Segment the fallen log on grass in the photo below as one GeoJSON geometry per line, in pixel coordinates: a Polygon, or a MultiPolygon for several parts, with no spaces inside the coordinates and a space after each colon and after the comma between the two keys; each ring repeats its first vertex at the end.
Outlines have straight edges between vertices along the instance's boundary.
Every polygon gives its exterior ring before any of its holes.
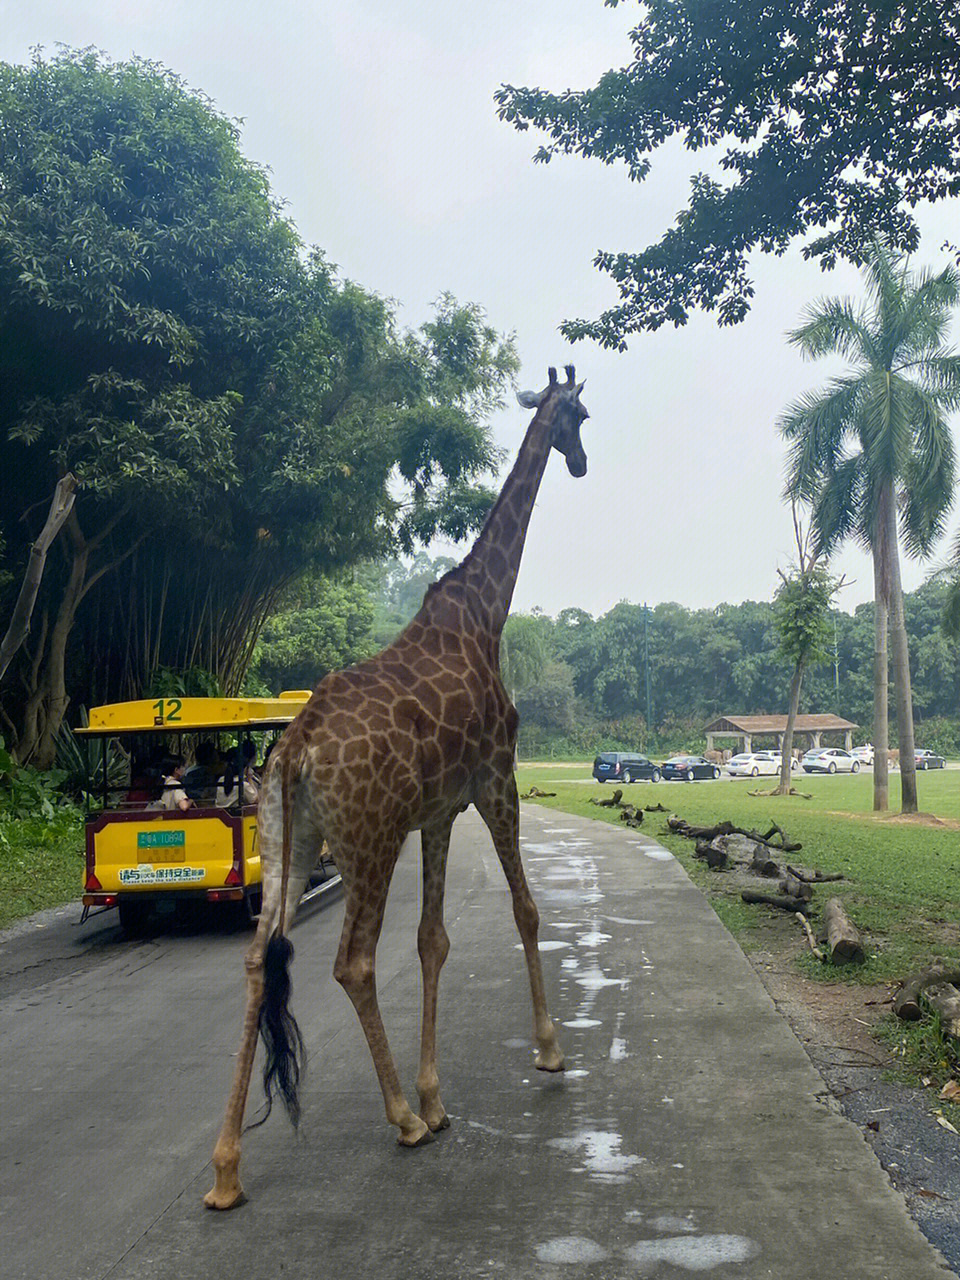
{"type": "Polygon", "coordinates": [[[840,881],[844,879],[843,873],[823,873],[819,869],[811,871],[803,868],[797,868],[787,863],[786,871],[803,882],[815,884],[840,881]]]}
{"type": "Polygon", "coordinates": [[[942,982],[929,985],[922,990],[922,997],[939,1017],[943,1031],[952,1037],[960,1037],[960,991],[952,983],[942,982]]]}
{"type": "Polygon", "coordinates": [[[745,889],[741,894],[741,899],[746,903],[768,905],[794,913],[805,913],[810,908],[810,903],[804,900],[784,895],[779,896],[761,893],[745,889]]]}
{"type": "Polygon", "coordinates": [[[776,847],[784,852],[789,853],[798,852],[802,847],[801,843],[789,841],[779,824],[772,823],[768,830],[760,839],[765,843],[772,847],[776,847]],[[773,839],[774,835],[779,835],[779,840],[775,845],[773,839]]]}
{"type": "Polygon", "coordinates": [[[906,979],[894,998],[892,1007],[895,1014],[903,1020],[917,1021],[922,1017],[921,994],[925,987],[936,984],[960,985],[960,968],[938,963],[906,979]]]}
{"type": "Polygon", "coordinates": [[[677,815],[672,813],[667,820],[669,829],[691,839],[701,839],[713,841],[722,836],[738,835],[764,847],[769,851],[792,853],[800,851],[802,847],[801,843],[789,841],[778,824],[772,824],[766,833],[741,828],[729,821],[723,821],[710,826],[693,826],[677,815]],[[779,841],[773,842],[774,834],[779,834],[779,841]]]}
{"type": "Polygon", "coordinates": [[[728,859],[727,851],[719,846],[710,842],[699,840],[696,845],[695,856],[704,861],[711,870],[721,870],[726,867],[728,859]]]}
{"type": "Polygon", "coordinates": [[[780,879],[778,888],[780,893],[807,901],[811,901],[813,894],[813,884],[803,881],[789,873],[780,879]]]}
{"type": "Polygon", "coordinates": [[[589,802],[601,807],[620,807],[623,793],[621,789],[616,789],[610,798],[602,799],[591,797],[589,802]]]}
{"type": "Polygon", "coordinates": [[[757,844],[754,849],[752,861],[749,868],[758,875],[768,878],[778,877],[781,873],[780,865],[774,859],[770,858],[764,846],[757,844]]]}
{"type": "Polygon", "coordinates": [[[831,961],[835,964],[850,962],[863,962],[865,956],[860,934],[847,915],[839,899],[832,898],[824,905],[823,924],[820,940],[826,940],[831,961]]]}
{"type": "Polygon", "coordinates": [[[772,789],[756,789],[748,790],[746,793],[752,797],[760,797],[765,798],[785,794],[790,796],[794,796],[806,799],[812,799],[812,793],[805,793],[791,786],[787,793],[781,793],[778,788],[772,789]]]}

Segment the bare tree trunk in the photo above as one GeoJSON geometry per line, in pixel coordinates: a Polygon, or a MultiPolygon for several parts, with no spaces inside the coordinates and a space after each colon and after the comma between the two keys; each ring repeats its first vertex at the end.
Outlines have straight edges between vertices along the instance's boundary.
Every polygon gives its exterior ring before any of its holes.
{"type": "Polygon", "coordinates": [[[40,670],[46,647],[49,620],[48,611],[44,609],[41,616],[41,626],[34,653],[30,661],[28,673],[24,676],[24,682],[27,693],[27,700],[24,708],[20,730],[16,737],[13,754],[19,762],[25,763],[36,746],[40,730],[40,712],[43,699],[43,690],[40,679],[40,670]]]}
{"type": "Polygon", "coordinates": [[[781,745],[782,750],[780,780],[777,794],[789,795],[792,784],[791,763],[795,721],[798,713],[801,688],[805,664],[800,659],[796,664],[790,687],[789,703],[786,726],[781,745]]]}
{"type": "Polygon", "coordinates": [[[892,643],[901,781],[901,812],[915,814],[918,810],[915,743],[909,652],[905,623],[902,586],[900,571],[896,509],[892,501],[888,513],[889,528],[890,580],[890,627],[892,643]]]}
{"type": "Polygon", "coordinates": [[[44,570],[47,552],[73,507],[77,482],[74,476],[69,473],[62,477],[56,486],[47,518],[39,536],[31,548],[21,588],[7,632],[0,646],[0,681],[28,633],[33,611],[44,570]]]}
{"type": "Polygon", "coordinates": [[[82,542],[75,544],[69,577],[51,633],[44,673],[45,719],[32,761],[38,769],[52,768],[56,757],[56,741],[69,701],[66,686],[66,672],[65,668],[67,643],[84,593],[89,557],[87,546],[82,542]]]}
{"type": "Polygon", "coordinates": [[[886,568],[883,562],[883,545],[886,538],[878,537],[874,541],[873,552],[875,588],[874,715],[873,743],[874,747],[874,811],[886,811],[889,807],[889,786],[888,663],[887,645],[888,619],[886,568]]]}

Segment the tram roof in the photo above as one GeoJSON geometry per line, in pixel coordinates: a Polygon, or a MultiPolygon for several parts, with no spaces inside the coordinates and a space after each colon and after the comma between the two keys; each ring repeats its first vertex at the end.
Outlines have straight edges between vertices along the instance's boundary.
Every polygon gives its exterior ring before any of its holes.
{"type": "Polygon", "coordinates": [[[283,691],[277,698],[224,698],[196,697],[147,699],[103,705],[90,709],[88,725],[74,730],[75,735],[88,737],[143,732],[175,733],[245,729],[256,731],[283,728],[291,722],[311,697],[311,690],[283,691]]]}

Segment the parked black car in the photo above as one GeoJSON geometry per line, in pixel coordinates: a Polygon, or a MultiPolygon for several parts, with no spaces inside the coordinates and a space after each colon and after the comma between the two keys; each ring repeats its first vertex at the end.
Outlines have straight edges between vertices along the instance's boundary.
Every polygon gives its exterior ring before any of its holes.
{"type": "Polygon", "coordinates": [[[593,776],[599,782],[613,781],[628,783],[645,779],[659,783],[661,776],[660,768],[644,756],[637,754],[608,752],[599,754],[594,761],[593,776]]]}
{"type": "Polygon", "coordinates": [[[680,755],[671,758],[662,765],[662,775],[665,780],[673,780],[716,779],[721,777],[721,770],[703,757],[687,755],[680,755]]]}

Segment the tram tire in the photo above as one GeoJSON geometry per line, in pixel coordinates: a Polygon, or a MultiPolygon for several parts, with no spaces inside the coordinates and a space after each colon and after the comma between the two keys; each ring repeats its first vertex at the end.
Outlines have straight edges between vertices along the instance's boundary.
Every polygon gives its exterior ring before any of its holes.
{"type": "Polygon", "coordinates": [[[150,913],[149,904],[135,899],[121,899],[118,904],[119,923],[126,936],[133,938],[142,936],[145,932],[150,913]]]}

